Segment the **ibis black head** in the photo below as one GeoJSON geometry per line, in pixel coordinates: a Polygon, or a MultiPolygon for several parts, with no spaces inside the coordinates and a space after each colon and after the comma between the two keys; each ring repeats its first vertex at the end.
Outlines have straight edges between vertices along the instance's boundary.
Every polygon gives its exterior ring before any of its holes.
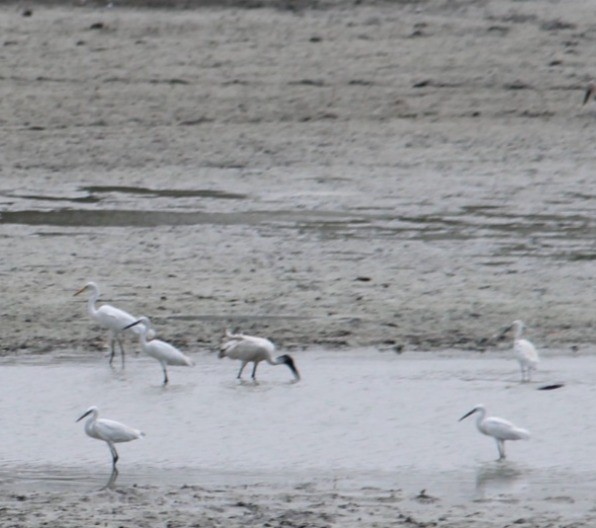
{"type": "Polygon", "coordinates": [[[277,358],[278,363],[282,363],[288,366],[288,367],[292,372],[294,376],[296,381],[299,381],[301,378],[299,373],[295,365],[293,358],[289,355],[282,355],[277,358]]]}

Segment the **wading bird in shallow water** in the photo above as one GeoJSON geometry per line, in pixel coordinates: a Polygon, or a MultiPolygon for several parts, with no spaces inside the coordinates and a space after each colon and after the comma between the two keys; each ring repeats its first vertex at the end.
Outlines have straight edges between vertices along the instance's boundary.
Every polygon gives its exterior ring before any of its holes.
{"type": "Polygon", "coordinates": [[[539,361],[538,353],[534,345],[529,340],[522,338],[523,333],[526,325],[520,320],[516,320],[508,327],[503,330],[502,334],[503,334],[513,329],[514,335],[513,352],[519,364],[521,373],[521,383],[531,381],[532,371],[537,368],[539,361]]]}
{"type": "Polygon", "coordinates": [[[92,406],[81,416],[76,421],[80,421],[90,415],[90,417],[85,424],[85,433],[92,438],[104,441],[108,444],[112,457],[113,469],[115,469],[119,457],[114,444],[118,443],[131,441],[143,437],[144,433],[138,430],[125,425],[119,422],[107,419],[98,419],[99,412],[97,407],[92,406]]]}
{"type": "Polygon", "coordinates": [[[252,379],[256,382],[256,373],[258,365],[262,360],[272,365],[286,365],[292,372],[296,381],[300,380],[300,375],[295,365],[292,357],[288,355],[281,355],[274,359],[275,345],[268,339],[259,337],[241,334],[234,334],[226,329],[225,334],[225,339],[220,348],[219,358],[227,357],[241,361],[241,366],[237,378],[241,379],[242,373],[245,367],[249,363],[253,362],[252,379]]]}
{"type": "Polygon", "coordinates": [[[475,424],[482,434],[493,437],[495,439],[499,453],[499,460],[506,459],[505,446],[505,440],[511,440],[530,439],[530,434],[527,430],[517,427],[509,421],[496,417],[486,417],[486,408],[482,405],[477,405],[458,420],[461,421],[475,413],[479,413],[475,424]]]}
{"type": "MultiPolygon", "coordinates": [[[[112,364],[115,353],[115,342],[119,344],[121,352],[122,366],[124,366],[125,360],[125,353],[120,334],[125,326],[136,321],[136,318],[124,311],[108,304],[104,304],[97,309],[96,304],[100,294],[97,284],[93,282],[88,282],[84,287],[77,291],[74,295],[75,296],[87,291],[91,291],[87,306],[87,310],[90,317],[102,327],[110,331],[110,358],[109,363],[112,364]]],[[[135,333],[139,333],[138,329],[135,329],[135,333]]]]}
{"type": "Polygon", "coordinates": [[[172,345],[161,340],[148,338],[149,334],[152,330],[150,320],[144,316],[126,326],[123,330],[139,325],[140,333],[139,331],[141,349],[148,355],[159,361],[162,367],[164,378],[163,384],[166,385],[169,381],[167,371],[167,365],[176,366],[193,366],[194,362],[188,357],[172,345]]]}

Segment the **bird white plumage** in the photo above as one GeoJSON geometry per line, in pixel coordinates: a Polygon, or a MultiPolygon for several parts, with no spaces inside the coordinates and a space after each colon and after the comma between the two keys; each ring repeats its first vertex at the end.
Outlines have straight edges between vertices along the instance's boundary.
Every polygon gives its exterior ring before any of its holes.
{"type": "Polygon", "coordinates": [[[506,459],[505,446],[504,441],[509,440],[530,439],[530,433],[526,429],[520,428],[508,421],[498,417],[486,416],[487,412],[484,405],[479,404],[459,419],[461,421],[473,414],[478,413],[476,421],[476,425],[478,429],[482,434],[493,437],[495,439],[499,453],[499,460],[506,459]]]}
{"type": "Polygon", "coordinates": [[[274,359],[273,358],[276,348],[274,344],[268,339],[260,337],[242,334],[235,334],[226,329],[224,341],[220,347],[219,358],[226,357],[241,361],[241,366],[237,378],[241,379],[242,373],[245,367],[249,363],[253,362],[253,368],[251,376],[253,380],[256,380],[256,373],[258,365],[262,360],[271,365],[278,365],[285,364],[292,372],[296,381],[300,380],[300,375],[291,356],[287,355],[281,355],[274,359]]]}
{"type": "Polygon", "coordinates": [[[143,352],[157,360],[161,364],[164,375],[164,380],[163,384],[166,385],[169,381],[167,371],[167,366],[194,366],[194,361],[170,344],[161,340],[148,338],[150,332],[152,327],[149,318],[143,316],[136,320],[123,329],[135,327],[138,324],[141,349],[143,352]]]}
{"type": "Polygon", "coordinates": [[[534,345],[529,340],[522,338],[525,327],[524,323],[520,320],[517,320],[512,323],[511,327],[514,332],[514,341],[513,348],[514,354],[517,359],[520,366],[521,376],[521,382],[527,382],[531,381],[532,371],[537,368],[539,361],[538,353],[534,345]]]}
{"type": "Polygon", "coordinates": [[[108,444],[112,457],[113,466],[114,470],[119,457],[114,444],[118,443],[131,441],[145,436],[143,432],[116,421],[98,418],[99,411],[96,406],[92,406],[82,415],[76,420],[77,422],[90,415],[90,417],[85,424],[85,433],[92,438],[104,441],[108,444]]]}
{"type": "MultiPolygon", "coordinates": [[[[91,318],[102,327],[110,331],[110,358],[109,363],[112,364],[115,353],[115,343],[117,342],[120,347],[123,367],[125,360],[125,353],[122,341],[120,335],[124,327],[137,320],[134,316],[125,311],[108,304],[104,304],[98,308],[96,304],[100,295],[99,287],[93,282],[89,282],[74,294],[74,297],[86,291],[91,292],[87,305],[87,311],[91,318]]],[[[134,328],[133,332],[139,333],[139,329],[134,328]]]]}

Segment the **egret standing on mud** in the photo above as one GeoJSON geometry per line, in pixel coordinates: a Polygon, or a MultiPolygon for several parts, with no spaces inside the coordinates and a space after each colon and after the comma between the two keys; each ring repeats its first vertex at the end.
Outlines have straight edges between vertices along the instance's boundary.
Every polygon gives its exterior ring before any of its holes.
{"type": "Polygon", "coordinates": [[[259,337],[241,334],[234,334],[226,329],[225,336],[225,340],[220,347],[219,358],[227,357],[231,359],[236,359],[242,361],[237,379],[241,379],[242,373],[246,365],[251,362],[253,363],[252,378],[256,382],[256,373],[258,365],[262,360],[272,365],[286,365],[292,372],[296,381],[300,380],[300,375],[295,365],[292,357],[288,355],[281,355],[274,359],[275,345],[268,339],[259,337]]]}
{"type": "Polygon", "coordinates": [[[98,407],[92,406],[81,416],[76,420],[77,422],[91,415],[85,424],[85,433],[92,438],[104,441],[107,443],[112,456],[113,467],[114,471],[119,457],[114,444],[118,443],[131,441],[143,437],[145,433],[127,426],[119,422],[107,419],[98,419],[98,407]]]}
{"type": "Polygon", "coordinates": [[[514,341],[513,348],[514,354],[518,361],[521,373],[521,383],[531,381],[532,371],[537,368],[539,361],[538,353],[534,345],[529,340],[521,338],[525,328],[525,324],[520,320],[516,320],[502,332],[504,333],[513,329],[514,335],[514,341]]]}
{"type": "Polygon", "coordinates": [[[149,333],[151,331],[151,322],[146,316],[142,317],[122,329],[124,330],[140,324],[139,330],[141,349],[147,354],[160,362],[164,375],[164,386],[169,382],[166,365],[181,366],[193,366],[194,364],[192,360],[172,345],[161,340],[148,338],[149,333]]]}
{"type": "Polygon", "coordinates": [[[478,413],[476,424],[478,429],[482,434],[493,437],[496,441],[499,453],[499,460],[506,459],[505,446],[505,440],[511,440],[530,439],[530,434],[527,430],[517,427],[509,421],[496,417],[486,417],[486,408],[482,405],[478,405],[458,420],[461,421],[473,414],[478,413]]]}
{"type": "Polygon", "coordinates": [[[108,304],[104,304],[100,308],[95,307],[100,294],[97,284],[93,282],[89,282],[73,295],[76,296],[86,291],[91,291],[91,295],[88,301],[87,310],[91,318],[95,321],[102,327],[110,331],[110,349],[111,351],[109,363],[112,364],[115,353],[115,343],[118,342],[121,351],[122,363],[124,367],[125,357],[125,353],[120,335],[124,327],[136,321],[136,318],[124,311],[108,304]]]}

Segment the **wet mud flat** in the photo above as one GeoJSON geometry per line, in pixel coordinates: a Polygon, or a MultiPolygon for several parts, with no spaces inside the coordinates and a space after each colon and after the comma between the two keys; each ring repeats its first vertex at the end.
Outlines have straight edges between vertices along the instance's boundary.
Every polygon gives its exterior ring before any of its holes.
{"type": "Polygon", "coordinates": [[[35,526],[43,522],[47,526],[77,527],[91,518],[100,523],[118,523],[122,526],[144,525],[155,526],[166,524],[177,526],[197,525],[209,528],[230,526],[263,525],[274,527],[291,527],[310,526],[318,528],[338,526],[356,527],[365,526],[425,526],[490,528],[510,525],[536,527],[556,526],[571,522],[575,526],[590,526],[594,516],[578,510],[573,501],[563,497],[551,497],[548,501],[522,503],[516,499],[507,498],[491,501],[479,501],[465,507],[460,504],[450,505],[422,491],[411,496],[405,494],[398,488],[385,489],[373,486],[358,489],[346,488],[340,483],[299,483],[293,486],[258,484],[240,486],[224,485],[209,487],[197,485],[185,485],[168,488],[148,485],[128,486],[117,491],[98,491],[87,493],[18,492],[1,501],[5,522],[17,522],[24,526],[35,526]]]}
{"type": "MultiPolygon", "coordinates": [[[[432,525],[462,527],[594,525],[595,456],[590,408],[576,403],[592,399],[593,320],[595,103],[581,107],[584,87],[595,72],[593,2],[471,1],[326,4],[325,9],[230,9],[220,6],[180,11],[33,4],[33,16],[23,17],[20,5],[2,6],[0,165],[0,348],[6,357],[0,371],[7,396],[0,399],[4,435],[0,448],[1,522],[29,526],[80,526],[94,520],[118,525],[295,526],[432,525]],[[147,358],[132,357],[124,373],[105,366],[106,335],[91,324],[75,291],[90,279],[100,283],[105,301],[153,320],[160,336],[198,360],[196,369],[174,369],[169,391],[161,389],[159,368],[147,358]],[[225,325],[268,337],[295,355],[305,383],[289,385],[279,369],[266,370],[260,386],[243,386],[234,381],[237,365],[213,357],[225,325]],[[87,438],[75,420],[89,404],[97,404],[107,416],[147,429],[147,439],[121,447],[120,473],[114,491],[99,491],[110,473],[106,446],[87,438]],[[492,339],[502,326],[522,318],[545,359],[538,381],[567,383],[562,390],[543,392],[519,385],[516,367],[507,356],[510,343],[492,339]],[[497,466],[495,445],[458,417],[479,402],[532,431],[532,440],[509,446],[510,462],[497,466]],[[263,421],[263,405],[285,420],[283,429],[263,421]],[[445,359],[417,351],[467,349],[445,359]],[[247,452],[241,441],[250,434],[260,440],[247,452]],[[302,419],[280,411],[294,407],[302,419]],[[320,344],[335,352],[318,354],[320,344]]],[[[129,352],[139,346],[127,337],[129,352]]]]}
{"type": "Polygon", "coordinates": [[[592,342],[591,287],[595,255],[592,181],[596,112],[591,104],[581,107],[582,89],[595,70],[590,2],[565,3],[517,2],[410,2],[295,10],[207,8],[181,11],[34,5],[33,16],[23,17],[15,6],[2,7],[3,108],[0,131],[3,154],[0,184],[0,277],[3,283],[1,349],[9,355],[76,347],[84,354],[103,350],[106,336],[90,326],[82,303],[70,296],[88,280],[99,282],[104,299],[137,315],[150,315],[165,338],[188,350],[215,348],[225,325],[268,336],[287,349],[319,344],[338,348],[367,345],[412,350],[453,347],[484,351],[509,345],[490,341],[500,327],[520,317],[539,346],[567,346],[592,342]]]}

